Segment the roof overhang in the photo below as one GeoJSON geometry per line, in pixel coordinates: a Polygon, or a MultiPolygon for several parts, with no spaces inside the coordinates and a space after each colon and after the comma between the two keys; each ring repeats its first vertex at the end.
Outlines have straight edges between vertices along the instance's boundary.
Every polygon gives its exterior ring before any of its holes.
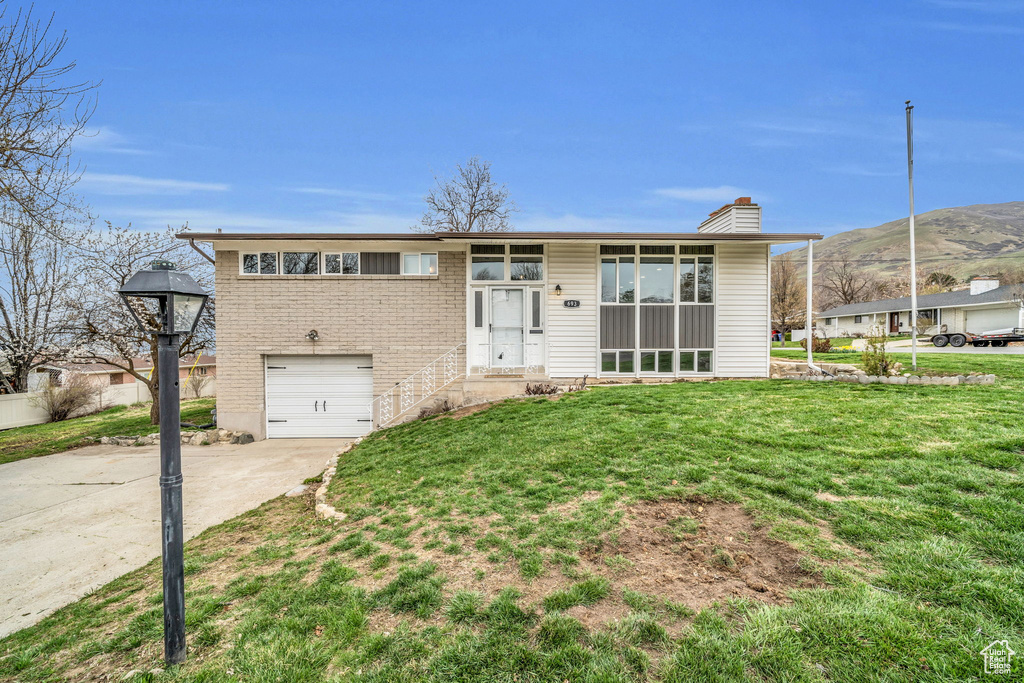
{"type": "Polygon", "coordinates": [[[783,244],[823,239],[823,235],[814,233],[683,233],[661,232],[656,233],[604,232],[570,232],[534,231],[530,232],[487,233],[476,232],[460,233],[225,233],[203,233],[183,232],[176,235],[179,239],[188,239],[205,242],[254,241],[386,241],[409,242],[462,242],[466,241],[511,243],[528,242],[576,242],[580,243],[613,242],[656,242],[660,241],[713,243],[740,242],[767,244],[783,244]]]}

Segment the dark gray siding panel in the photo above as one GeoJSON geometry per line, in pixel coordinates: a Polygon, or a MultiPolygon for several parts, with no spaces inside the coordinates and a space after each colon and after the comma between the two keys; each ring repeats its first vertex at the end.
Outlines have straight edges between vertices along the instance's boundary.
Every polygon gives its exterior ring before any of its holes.
{"type": "Polygon", "coordinates": [[[601,349],[631,349],[635,347],[635,306],[601,306],[600,325],[601,349]]]}
{"type": "Polygon", "coordinates": [[[680,305],[679,310],[679,348],[714,348],[714,326],[715,322],[714,305],[680,305]]]}
{"type": "Polygon", "coordinates": [[[374,275],[381,274],[400,274],[400,253],[376,252],[363,252],[361,255],[361,268],[362,274],[374,275]]]}
{"type": "Polygon", "coordinates": [[[674,311],[672,305],[640,305],[640,349],[673,349],[675,344],[673,327],[674,321],[674,311]]]}

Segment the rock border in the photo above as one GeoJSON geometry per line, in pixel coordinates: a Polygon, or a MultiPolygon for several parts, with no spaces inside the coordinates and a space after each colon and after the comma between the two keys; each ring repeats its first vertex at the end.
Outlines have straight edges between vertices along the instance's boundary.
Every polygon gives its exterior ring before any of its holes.
{"type": "Polygon", "coordinates": [[[349,452],[362,441],[364,437],[359,437],[340,449],[328,460],[326,469],[322,472],[322,481],[314,495],[314,510],[316,519],[327,521],[344,521],[348,516],[326,502],[326,498],[328,487],[336,472],[338,459],[342,455],[349,452]]]}
{"type": "MultiPolygon", "coordinates": [[[[182,445],[204,445],[223,444],[227,443],[244,445],[255,442],[252,433],[239,431],[232,431],[220,428],[214,428],[209,430],[186,430],[180,432],[180,441],[182,445]]],[[[159,431],[146,435],[133,436],[93,437],[85,437],[84,440],[99,444],[129,447],[145,446],[158,444],[160,439],[159,431]]]]}
{"type": "Polygon", "coordinates": [[[944,385],[948,386],[965,385],[994,385],[996,378],[995,374],[981,375],[933,376],[900,375],[894,376],[875,376],[863,374],[829,376],[806,373],[802,373],[798,375],[790,375],[779,379],[803,381],[836,381],[849,383],[870,384],[876,383],[902,385],[944,385]]]}

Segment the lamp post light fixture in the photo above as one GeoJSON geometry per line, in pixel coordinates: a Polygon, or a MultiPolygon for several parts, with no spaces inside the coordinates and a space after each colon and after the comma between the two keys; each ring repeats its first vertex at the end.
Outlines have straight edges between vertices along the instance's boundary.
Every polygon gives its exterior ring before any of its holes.
{"type": "Polygon", "coordinates": [[[119,293],[142,332],[157,334],[158,340],[158,382],[161,470],[160,476],[164,622],[164,651],[166,664],[171,665],[184,663],[186,656],[183,550],[182,487],[180,429],[180,397],[178,387],[180,335],[194,332],[209,296],[188,273],[176,272],[174,263],[158,260],[152,262],[150,269],[137,272],[119,289],[119,293]]]}

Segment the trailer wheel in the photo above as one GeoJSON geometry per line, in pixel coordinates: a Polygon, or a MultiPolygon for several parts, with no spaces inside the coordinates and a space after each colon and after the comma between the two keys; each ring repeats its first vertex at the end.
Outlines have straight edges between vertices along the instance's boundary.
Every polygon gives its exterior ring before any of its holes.
{"type": "Polygon", "coordinates": [[[955,334],[949,337],[950,345],[957,348],[962,347],[966,344],[967,340],[966,336],[962,334],[955,334]]]}
{"type": "Polygon", "coordinates": [[[1006,346],[1007,342],[1000,340],[994,340],[991,342],[991,346],[996,347],[1001,347],[1006,346]]]}
{"type": "Polygon", "coordinates": [[[945,335],[940,334],[933,337],[931,341],[935,347],[945,347],[949,342],[949,337],[945,335]]]}
{"type": "Polygon", "coordinates": [[[988,341],[983,341],[979,340],[977,341],[973,341],[972,344],[975,347],[986,347],[990,344],[989,343],[988,341]]]}

